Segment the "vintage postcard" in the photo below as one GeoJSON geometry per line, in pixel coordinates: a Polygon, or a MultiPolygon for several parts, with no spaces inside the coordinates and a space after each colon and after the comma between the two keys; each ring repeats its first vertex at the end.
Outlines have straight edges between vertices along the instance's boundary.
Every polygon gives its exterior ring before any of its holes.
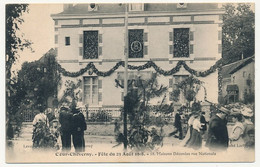
{"type": "Polygon", "coordinates": [[[255,3],[121,3],[117,3],[105,3],[23,4],[5,4],[6,24],[6,123],[6,163],[48,163],[111,162],[255,162],[255,3]]]}

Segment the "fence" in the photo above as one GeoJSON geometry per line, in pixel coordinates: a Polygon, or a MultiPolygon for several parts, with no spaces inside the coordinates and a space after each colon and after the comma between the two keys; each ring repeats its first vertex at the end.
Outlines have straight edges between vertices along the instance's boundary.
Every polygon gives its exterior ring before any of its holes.
{"type": "Polygon", "coordinates": [[[84,106],[83,108],[82,106],[81,111],[84,115],[86,120],[90,122],[109,122],[113,120],[121,117],[121,112],[122,114],[120,107],[93,107],[86,109],[84,106]]]}
{"type": "Polygon", "coordinates": [[[32,122],[36,114],[37,113],[32,110],[25,110],[22,112],[23,122],[32,122]]]}

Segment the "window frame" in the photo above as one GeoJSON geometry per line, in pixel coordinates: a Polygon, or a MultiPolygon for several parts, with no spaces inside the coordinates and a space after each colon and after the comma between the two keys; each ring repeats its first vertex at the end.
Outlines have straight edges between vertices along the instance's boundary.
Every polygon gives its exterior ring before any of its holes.
{"type": "Polygon", "coordinates": [[[83,33],[83,42],[82,43],[83,47],[82,60],[98,60],[99,58],[99,30],[84,30],[83,33]],[[97,40],[97,46],[94,47],[97,47],[97,55],[95,57],[97,58],[87,58],[83,57],[85,56],[86,45],[85,44],[85,32],[97,32],[97,37],[96,42],[97,40]]]}
{"type": "Polygon", "coordinates": [[[99,98],[98,100],[99,92],[99,84],[98,80],[99,80],[98,76],[83,76],[83,97],[82,95],[83,99],[83,104],[90,106],[98,106],[99,104],[99,98]],[[86,100],[87,100],[85,92],[86,87],[85,89],[85,86],[88,85],[90,86],[90,96],[89,94],[90,98],[88,103],[86,100]],[[97,92],[95,102],[92,101],[94,101],[93,96],[94,98],[93,93],[93,86],[96,86],[97,88],[97,92]],[[90,79],[90,83],[88,84],[85,83],[85,78],[90,79]],[[97,82],[96,84],[93,84],[93,78],[96,78],[97,82]]]}
{"type": "Polygon", "coordinates": [[[190,36],[190,32],[191,34],[190,28],[186,28],[182,27],[184,28],[173,28],[173,42],[172,40],[173,44],[173,58],[190,58],[190,39],[191,41],[190,36]],[[184,57],[179,56],[181,57],[178,56],[178,57],[174,54],[175,52],[175,45],[176,45],[175,41],[176,39],[175,34],[177,29],[188,29],[188,34],[186,34],[188,37],[188,45],[187,43],[188,49],[188,56],[182,56],[184,57]]]}
{"type": "Polygon", "coordinates": [[[195,57],[195,53],[196,39],[195,32],[196,28],[191,24],[186,24],[184,25],[173,25],[168,28],[169,38],[168,44],[169,46],[169,50],[168,57],[169,61],[181,61],[179,60],[188,61],[193,61],[195,57]],[[174,32],[173,30],[177,28],[189,28],[189,48],[190,50],[192,46],[193,51],[189,50],[189,57],[174,57],[173,53],[174,32]]]}

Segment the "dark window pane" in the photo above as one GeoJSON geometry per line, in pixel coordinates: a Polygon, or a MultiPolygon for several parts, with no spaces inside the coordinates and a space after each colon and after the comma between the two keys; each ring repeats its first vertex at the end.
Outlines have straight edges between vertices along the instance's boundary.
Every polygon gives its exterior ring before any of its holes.
{"type": "Polygon", "coordinates": [[[98,59],[98,31],[84,31],[84,51],[83,58],[86,59],[98,59]]]}
{"type": "Polygon", "coordinates": [[[70,45],[70,37],[65,37],[65,44],[66,46],[70,45]]]}
{"type": "Polygon", "coordinates": [[[129,30],[129,58],[143,58],[143,29],[132,29],[134,30],[129,30]]]}
{"type": "Polygon", "coordinates": [[[173,53],[174,57],[189,57],[189,28],[175,28],[174,31],[174,48],[173,53]]]}

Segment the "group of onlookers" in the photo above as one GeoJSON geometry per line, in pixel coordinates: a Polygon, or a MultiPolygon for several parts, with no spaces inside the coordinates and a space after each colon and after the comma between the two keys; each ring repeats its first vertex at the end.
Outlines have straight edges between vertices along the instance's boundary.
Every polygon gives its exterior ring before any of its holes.
{"type": "MultiPolygon", "coordinates": [[[[199,149],[202,147],[203,139],[205,142],[205,146],[212,150],[225,150],[229,147],[236,147],[249,149],[254,148],[254,131],[255,133],[254,125],[252,121],[253,112],[250,108],[244,107],[241,110],[231,111],[223,107],[217,108],[217,113],[213,114],[208,122],[205,118],[205,112],[193,111],[190,115],[187,123],[188,129],[185,137],[181,143],[181,145],[187,147],[195,149],[199,149]],[[229,117],[232,117],[232,121],[228,123],[229,117]],[[232,126],[232,129],[228,130],[228,126],[232,126]],[[229,125],[226,124],[229,123],[229,125]]],[[[181,116],[182,112],[177,112],[175,116],[175,123],[174,121],[175,130],[169,136],[175,135],[179,131],[179,139],[183,138],[181,119],[180,114],[181,116]]]]}
{"type": "MultiPolygon", "coordinates": [[[[59,116],[58,121],[60,125],[58,130],[60,134],[55,137],[61,137],[62,151],[70,151],[71,149],[71,144],[73,143],[75,150],[75,152],[84,152],[85,150],[84,132],[87,128],[84,115],[80,112],[79,108],[75,108],[71,109],[70,108],[66,106],[62,106],[59,110],[59,116]]],[[[44,141],[44,138],[46,138],[46,133],[45,131],[50,131],[50,125],[49,120],[43,109],[40,109],[40,113],[36,115],[33,121],[33,127],[34,125],[33,134],[33,146],[34,148],[41,147],[41,145],[44,141]]],[[[48,132],[48,135],[52,133],[48,132]]],[[[45,140],[49,140],[51,139],[47,139],[45,140]]]]}

